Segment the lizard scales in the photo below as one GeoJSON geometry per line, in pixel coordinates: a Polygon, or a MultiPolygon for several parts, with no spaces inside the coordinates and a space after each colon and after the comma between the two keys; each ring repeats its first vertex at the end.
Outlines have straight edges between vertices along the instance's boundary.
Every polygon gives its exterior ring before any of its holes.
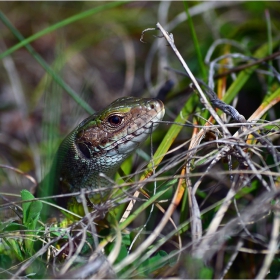
{"type": "MultiPolygon", "coordinates": [[[[50,172],[39,186],[37,193],[39,197],[55,194],[61,194],[77,192],[83,188],[87,190],[94,190],[103,189],[107,187],[108,191],[94,192],[88,196],[93,203],[98,203],[105,200],[110,192],[109,184],[108,180],[98,175],[102,173],[109,177],[113,176],[123,161],[137,149],[157,126],[159,121],[163,118],[165,112],[163,103],[157,99],[129,97],[119,98],[104,109],[92,115],[81,122],[62,142],[57,152],[50,172]],[[46,185],[52,186],[53,190],[46,191],[46,185]]],[[[80,196],[74,198],[58,200],[58,204],[65,206],[69,209],[70,205],[74,200],[81,204],[80,196]]]]}

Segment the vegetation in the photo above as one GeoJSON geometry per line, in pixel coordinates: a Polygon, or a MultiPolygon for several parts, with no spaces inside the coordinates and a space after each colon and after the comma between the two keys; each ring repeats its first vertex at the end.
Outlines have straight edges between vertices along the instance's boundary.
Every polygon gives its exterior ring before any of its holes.
{"type": "Polygon", "coordinates": [[[174,2],[170,1],[156,2],[81,2],[1,2],[0,21],[1,26],[0,51],[1,66],[0,87],[0,184],[1,188],[0,229],[0,278],[157,278],[278,278],[280,274],[279,234],[280,224],[279,210],[280,178],[279,161],[280,89],[279,58],[280,4],[276,2],[174,2]],[[79,219],[75,224],[60,224],[57,217],[46,222],[43,218],[45,200],[34,199],[34,187],[47,173],[58,145],[68,132],[89,114],[104,107],[120,96],[159,97],[165,103],[166,114],[162,123],[149,140],[130,158],[124,163],[109,188],[116,188],[104,220],[94,224],[94,215],[79,219]],[[186,68],[178,58],[180,54],[191,72],[187,76],[186,68]],[[158,22],[164,30],[152,30],[158,22]],[[166,39],[175,40],[172,47],[166,39]]]}

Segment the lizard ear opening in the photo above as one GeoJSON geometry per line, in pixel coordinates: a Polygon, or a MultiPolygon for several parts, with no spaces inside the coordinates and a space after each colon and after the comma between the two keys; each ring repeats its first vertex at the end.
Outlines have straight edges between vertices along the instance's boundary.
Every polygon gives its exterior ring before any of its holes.
{"type": "Polygon", "coordinates": [[[83,143],[77,143],[77,147],[78,147],[81,153],[85,158],[90,159],[91,159],[91,154],[87,145],[83,143]]]}

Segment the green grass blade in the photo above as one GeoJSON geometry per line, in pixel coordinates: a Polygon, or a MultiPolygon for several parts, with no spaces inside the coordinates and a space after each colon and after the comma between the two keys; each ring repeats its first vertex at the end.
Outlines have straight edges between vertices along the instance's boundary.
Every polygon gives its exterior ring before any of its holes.
{"type": "MultiPolygon", "coordinates": [[[[113,8],[122,4],[127,3],[127,1],[118,1],[116,2],[110,2],[105,4],[86,11],[80,13],[61,21],[49,27],[42,30],[31,36],[30,37],[23,40],[19,43],[12,47],[7,50],[0,55],[0,59],[1,59],[17,50],[22,47],[51,32],[65,26],[87,17],[106,10],[113,8]]],[[[4,16],[2,12],[0,10],[0,17],[1,21],[4,16]]]]}
{"type": "Polygon", "coordinates": [[[158,165],[162,160],[164,156],[176,138],[180,132],[182,130],[183,126],[191,113],[194,112],[195,108],[198,103],[198,96],[194,94],[189,98],[180,112],[174,122],[175,122],[170,128],[166,134],[157,150],[154,155],[153,160],[148,164],[147,169],[143,175],[142,174],[141,179],[144,179],[145,177],[149,177],[153,170],[153,167],[158,165]]]}
{"type": "Polygon", "coordinates": [[[187,14],[188,21],[191,32],[192,37],[196,52],[198,60],[198,62],[200,66],[203,78],[206,80],[207,76],[207,75],[203,59],[202,55],[200,50],[201,50],[196,34],[192,19],[191,14],[190,16],[188,5],[186,1],[183,1],[186,14],[187,14]]]}
{"type": "MultiPolygon", "coordinates": [[[[231,102],[238,93],[242,88],[249,78],[256,68],[260,66],[257,65],[244,70],[238,75],[236,80],[231,84],[222,100],[229,105],[231,102]]],[[[269,50],[269,44],[264,44],[255,52],[253,56],[256,58],[260,58],[264,57],[268,54],[269,50]]],[[[273,43],[273,47],[274,46],[280,41],[278,40],[273,43]]]]}
{"type": "MultiPolygon", "coordinates": [[[[78,94],[59,77],[50,67],[40,55],[29,45],[25,45],[26,48],[29,52],[45,70],[56,82],[58,84],[83,108],[90,114],[94,114],[94,110],[81,98],[80,98],[78,94]]],[[[21,34],[11,23],[5,16],[4,14],[0,12],[0,18],[2,21],[11,31],[18,40],[22,41],[25,39],[24,38],[21,34]]]]}

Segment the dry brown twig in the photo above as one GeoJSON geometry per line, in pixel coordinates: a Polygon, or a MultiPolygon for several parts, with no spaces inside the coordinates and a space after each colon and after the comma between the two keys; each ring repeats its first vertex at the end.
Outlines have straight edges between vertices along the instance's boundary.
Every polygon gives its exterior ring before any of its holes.
{"type": "MultiPolygon", "coordinates": [[[[271,190],[260,174],[248,156],[243,150],[240,145],[241,143],[245,144],[246,137],[251,133],[260,140],[259,141],[268,148],[275,157],[276,161],[280,158],[277,152],[266,139],[262,139],[256,132],[252,132],[252,127],[249,125],[248,127],[244,127],[232,137],[227,128],[209,103],[205,95],[180,54],[175,45],[173,35],[165,31],[159,23],[156,24],[157,28],[149,28],[143,31],[142,35],[147,31],[159,29],[169,44],[183,66],[198,92],[202,103],[209,111],[214,119],[216,120],[222,130],[226,140],[229,139],[229,144],[224,146],[212,162],[207,170],[209,171],[212,166],[225,156],[236,150],[244,161],[245,166],[247,166],[252,170],[254,174],[267,189],[269,191],[271,190]]],[[[219,233],[218,229],[224,216],[234,197],[237,192],[243,185],[241,180],[234,188],[234,185],[231,187],[221,206],[209,226],[207,232],[194,252],[194,255],[199,258],[205,259],[209,259],[209,249],[213,254],[213,248],[211,249],[214,237],[219,233]]],[[[241,115],[232,107],[223,103],[221,100],[213,99],[210,95],[211,101],[214,101],[214,105],[233,117],[238,122],[245,124],[247,123],[246,119],[241,115]]],[[[191,209],[192,221],[192,236],[201,236],[202,232],[202,227],[200,226],[200,212],[198,207],[194,207],[191,209]]],[[[189,183],[190,204],[195,205],[196,200],[194,196],[198,184],[193,190],[189,183]]],[[[234,219],[231,224],[231,227],[236,227],[240,224],[244,226],[244,222],[248,222],[247,215],[245,219],[244,214],[238,218],[240,222],[234,225],[234,219]]],[[[191,147],[193,148],[200,143],[201,138],[205,132],[205,127],[198,135],[198,141],[191,147]]],[[[276,253],[272,251],[267,257],[267,263],[271,264],[271,257],[276,253]]],[[[265,113],[271,106],[267,106],[261,113],[265,113]]],[[[277,227],[278,221],[275,217],[274,222],[274,226],[277,227]]],[[[267,265],[261,270],[266,272],[269,266],[267,265]]],[[[275,238],[272,238],[271,243],[275,244],[275,238]]],[[[271,194],[272,196],[276,193],[272,190],[271,194]]],[[[217,245],[214,250],[215,252],[219,246],[217,245]]],[[[263,271],[259,274],[263,276],[263,271]]],[[[252,220],[252,216],[249,215],[251,220],[252,220]]]]}

